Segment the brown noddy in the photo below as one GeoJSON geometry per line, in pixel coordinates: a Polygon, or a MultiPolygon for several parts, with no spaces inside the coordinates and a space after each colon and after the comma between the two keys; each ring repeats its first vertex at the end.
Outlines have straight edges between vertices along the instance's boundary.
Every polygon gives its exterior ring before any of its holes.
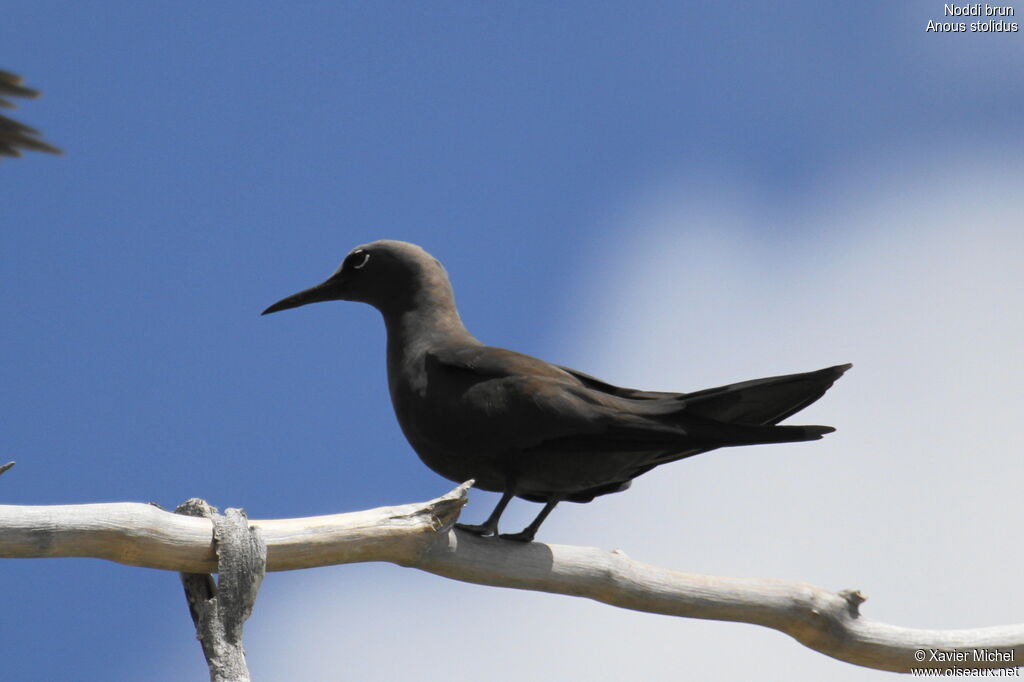
{"type": "Polygon", "coordinates": [[[263,315],[320,301],[343,300],[366,302],[381,311],[387,330],[387,362],[389,389],[398,422],[410,444],[429,468],[455,483],[473,479],[477,488],[503,493],[495,509],[483,524],[457,526],[479,535],[497,535],[499,518],[513,496],[545,504],[535,520],[519,533],[500,537],[529,542],[558,501],[588,502],[597,496],[626,490],[635,477],[663,464],[721,447],[816,440],[835,429],[828,426],[780,426],[776,424],[819,399],[851,365],[841,365],[812,372],[759,379],[688,393],[653,392],[613,386],[589,375],[509,350],[483,345],[465,329],[456,307],[452,286],[441,263],[416,244],[383,239],[353,249],[327,281],[270,305],[263,315]]]}

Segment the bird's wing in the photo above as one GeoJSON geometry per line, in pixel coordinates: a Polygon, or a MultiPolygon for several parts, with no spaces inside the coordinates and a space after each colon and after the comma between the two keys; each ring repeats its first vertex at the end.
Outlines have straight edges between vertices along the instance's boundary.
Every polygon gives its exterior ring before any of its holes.
{"type": "Polygon", "coordinates": [[[622,387],[611,384],[583,372],[565,366],[555,365],[560,369],[578,379],[584,386],[607,394],[626,398],[647,400],[654,399],[677,398],[682,397],[686,394],[667,392],[651,391],[622,387]]]}
{"type": "Polygon", "coordinates": [[[803,439],[800,427],[785,427],[776,432],[760,427],[726,424],[700,414],[689,414],[687,400],[678,393],[666,398],[629,398],[593,388],[574,374],[530,356],[503,349],[483,346],[457,346],[428,352],[428,365],[447,374],[445,385],[460,385],[459,392],[477,413],[501,416],[498,436],[519,449],[586,452],[658,453],[675,452],[686,446],[705,446],[803,439]],[[500,427],[514,425],[507,431],[500,427]]]}
{"type": "Polygon", "coordinates": [[[817,400],[851,365],[842,365],[811,372],[758,379],[690,393],[662,393],[623,389],[576,371],[563,368],[517,352],[486,346],[457,346],[428,353],[428,358],[451,371],[462,373],[470,383],[488,382],[486,400],[507,401],[518,395],[522,402],[532,402],[538,410],[555,413],[561,418],[560,427],[552,430],[551,437],[584,433],[618,434],[623,438],[668,442],[689,436],[702,442],[769,442],[806,428],[809,438],[830,431],[831,427],[784,427],[780,430],[765,430],[817,400]]]}
{"type": "Polygon", "coordinates": [[[636,445],[636,449],[647,451],[653,448],[644,441],[671,443],[686,434],[677,424],[663,423],[658,417],[678,411],[681,406],[674,401],[630,400],[592,389],[564,370],[536,358],[505,349],[482,346],[459,346],[434,350],[427,353],[428,366],[447,375],[446,385],[460,384],[460,392],[482,412],[502,414],[502,422],[520,426],[501,436],[509,439],[519,448],[539,447],[556,439],[564,449],[582,451],[623,447],[616,434],[636,445]]]}
{"type": "MultiPolygon", "coordinates": [[[[39,139],[40,134],[37,130],[5,116],[0,115],[0,157],[17,157],[21,155],[19,150],[31,150],[52,153],[61,153],[59,149],[39,139]]],[[[12,73],[0,70],[0,108],[14,108],[14,104],[5,98],[11,97],[38,97],[38,91],[22,86],[22,78],[12,73]]]]}
{"type": "Polygon", "coordinates": [[[515,376],[539,376],[570,383],[578,383],[573,380],[571,372],[531,356],[502,348],[472,345],[474,346],[453,346],[432,350],[427,353],[428,360],[458,371],[471,372],[482,378],[489,378],[515,376]]]}

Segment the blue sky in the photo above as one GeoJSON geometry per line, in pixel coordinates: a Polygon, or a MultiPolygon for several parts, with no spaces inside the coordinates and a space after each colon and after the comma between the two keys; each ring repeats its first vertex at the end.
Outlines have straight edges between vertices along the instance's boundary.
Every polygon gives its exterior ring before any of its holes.
{"type": "MultiPolygon", "coordinates": [[[[954,476],[938,496],[913,487],[921,434],[957,422],[921,408],[925,392],[940,407],[1001,387],[991,409],[1011,420],[1022,399],[998,378],[1019,374],[1017,286],[1024,89],[1021,35],[932,35],[923,26],[943,13],[941,2],[793,3],[381,3],[219,4],[12,2],[5,7],[0,68],[18,72],[46,95],[16,110],[66,155],[36,155],[0,164],[2,274],[4,459],[19,462],[0,482],[11,505],[153,500],[169,508],[194,495],[265,518],[321,514],[431,498],[451,487],[420,464],[399,433],[386,393],[380,316],[367,306],[328,303],[261,319],[264,306],[326,277],[352,246],[380,237],[418,242],[446,263],[467,325],[479,338],[632,384],[681,390],[848,361],[858,366],[812,414],[841,430],[824,444],[712,455],[651,474],[626,494],[557,511],[539,539],[622,548],[632,556],[684,570],[804,580],[839,589],[868,578],[873,567],[908,561],[899,519],[953,511],[970,536],[1000,498],[993,481],[954,466],[976,442],[948,448],[965,430],[934,436],[934,469],[954,476]],[[761,497],[741,473],[766,462],[777,467],[756,474],[797,496],[839,476],[860,476],[878,516],[846,507],[827,514],[761,497]],[[881,436],[862,407],[881,399],[911,427],[894,442],[881,436]],[[861,563],[825,540],[837,526],[873,537],[861,563]],[[761,513],[794,530],[773,543],[743,521],[761,513]],[[640,531],[678,514],[683,537],[640,531]],[[944,351],[925,370],[909,371],[925,353],[906,339],[944,351]],[[965,476],[986,492],[963,502],[965,476]],[[835,524],[804,528],[796,521],[811,515],[835,524]],[[905,462],[906,486],[890,467],[905,462]],[[850,571],[814,571],[818,561],[850,571]]],[[[486,616],[494,640],[529,647],[550,672],[590,663],[611,675],[634,656],[663,665],[655,651],[684,651],[675,662],[728,675],[708,652],[728,650],[741,680],[765,657],[780,656],[812,679],[866,679],[856,670],[749,627],[667,621],[549,597],[476,588],[375,564],[271,575],[249,627],[254,674],[280,680],[302,660],[307,679],[327,678],[338,656],[357,656],[383,615],[414,620],[427,611],[449,636],[417,643],[425,653],[484,647],[457,623],[486,616]],[[586,652],[564,633],[583,622],[650,635],[621,654],[586,652]],[[306,628],[326,639],[320,653],[273,648],[275,642],[301,640],[306,628]],[[538,621],[556,623],[542,646],[520,634],[538,621]]],[[[175,575],[89,560],[5,561],[4,679],[203,679],[204,668],[175,575]]],[[[895,611],[876,613],[908,626],[962,627],[1010,622],[1010,613],[964,610],[924,617],[929,590],[952,592],[1003,564],[962,560],[962,546],[934,541],[930,566],[948,566],[943,578],[895,611]]],[[[988,428],[973,461],[1021,447],[1011,433],[988,428]]],[[[395,679],[398,669],[363,662],[360,679],[395,679]]],[[[466,516],[482,519],[493,500],[478,493],[466,516]]],[[[527,521],[534,509],[520,502],[510,518],[527,521]]],[[[914,592],[896,581],[886,600],[914,592]]]]}

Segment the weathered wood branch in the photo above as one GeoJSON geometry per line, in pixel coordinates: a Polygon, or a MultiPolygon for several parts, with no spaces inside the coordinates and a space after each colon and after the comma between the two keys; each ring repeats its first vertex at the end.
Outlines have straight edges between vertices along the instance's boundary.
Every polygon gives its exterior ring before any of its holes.
{"type": "MultiPolygon", "coordinates": [[[[451,528],[467,498],[468,483],[430,502],[326,516],[279,520],[249,520],[266,541],[268,572],[367,561],[386,561],[462,581],[585,597],[623,608],[675,616],[751,623],[779,630],[811,648],[832,657],[869,668],[906,672],[914,668],[1004,668],[1024,664],[1024,624],[961,630],[915,630],[873,621],[858,612],[864,598],[856,591],[833,592],[805,584],[778,580],[717,577],[687,574],[637,562],[618,551],[537,543],[523,544],[466,534],[451,528]]],[[[217,565],[211,520],[168,513],[144,504],[118,503],[63,506],[0,506],[0,557],[96,557],[131,565],[193,573],[216,572],[217,565]]]]}

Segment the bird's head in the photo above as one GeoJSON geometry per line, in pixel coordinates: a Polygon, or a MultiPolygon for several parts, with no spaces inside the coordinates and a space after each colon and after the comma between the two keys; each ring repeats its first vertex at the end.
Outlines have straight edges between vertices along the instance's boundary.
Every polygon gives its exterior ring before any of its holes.
{"type": "Polygon", "coordinates": [[[425,250],[415,244],[391,240],[381,240],[357,247],[350,252],[333,274],[320,284],[282,299],[263,311],[263,315],[316,302],[336,300],[367,302],[385,313],[402,311],[426,304],[446,303],[452,299],[451,287],[443,266],[425,250]]]}

